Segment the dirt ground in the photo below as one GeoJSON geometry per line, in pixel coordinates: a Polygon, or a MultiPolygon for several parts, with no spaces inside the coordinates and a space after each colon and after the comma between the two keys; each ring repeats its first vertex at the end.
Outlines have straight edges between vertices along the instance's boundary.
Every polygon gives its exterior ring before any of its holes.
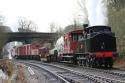
{"type": "Polygon", "coordinates": [[[116,68],[123,69],[125,70],[125,58],[117,58],[115,62],[114,61],[114,66],[112,67],[116,68]]]}
{"type": "MultiPolygon", "coordinates": [[[[28,70],[28,66],[26,66],[23,64],[18,64],[17,66],[18,70],[16,82],[14,83],[52,83],[47,81],[49,80],[45,77],[45,73],[44,75],[43,72],[40,70],[32,68],[32,69],[34,73],[35,74],[31,74],[28,70]]],[[[13,82],[12,81],[12,83],[13,83],[13,82]]]]}
{"type": "Polygon", "coordinates": [[[27,76],[25,73],[26,72],[25,67],[23,64],[18,64],[17,66],[18,70],[17,75],[16,83],[28,83],[27,76]]]}

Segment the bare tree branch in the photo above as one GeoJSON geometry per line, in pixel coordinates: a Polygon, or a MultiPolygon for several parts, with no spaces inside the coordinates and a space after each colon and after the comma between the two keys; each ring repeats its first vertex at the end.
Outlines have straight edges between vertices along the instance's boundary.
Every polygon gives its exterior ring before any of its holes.
{"type": "Polygon", "coordinates": [[[3,25],[5,21],[5,17],[2,15],[0,15],[0,25],[3,25]]]}
{"type": "Polygon", "coordinates": [[[57,28],[54,22],[50,23],[50,32],[55,32],[55,28],[56,30],[57,28]]]}
{"type": "Polygon", "coordinates": [[[28,20],[25,18],[20,18],[18,21],[18,31],[21,32],[36,32],[36,31],[38,27],[33,21],[29,20],[28,20]]]}
{"type": "Polygon", "coordinates": [[[107,2],[111,7],[117,9],[115,10],[120,10],[121,8],[125,8],[125,0],[107,0],[107,2]]]}

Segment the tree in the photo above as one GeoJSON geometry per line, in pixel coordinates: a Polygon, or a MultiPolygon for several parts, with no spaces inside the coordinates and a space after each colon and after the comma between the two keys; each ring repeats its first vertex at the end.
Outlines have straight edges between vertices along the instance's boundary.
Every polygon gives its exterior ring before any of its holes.
{"type": "Polygon", "coordinates": [[[2,15],[0,15],[0,25],[3,25],[5,21],[5,17],[2,15]]]}
{"type": "Polygon", "coordinates": [[[108,5],[111,5],[109,6],[117,10],[121,10],[120,9],[125,7],[125,0],[107,0],[108,5]]]}
{"type": "Polygon", "coordinates": [[[53,22],[51,23],[50,24],[50,32],[55,32],[57,28],[56,24],[53,22]]]}
{"type": "Polygon", "coordinates": [[[124,26],[125,24],[125,0],[108,0],[110,1],[107,0],[108,4],[108,10],[109,16],[108,14],[109,22],[109,26],[111,26],[113,31],[115,32],[117,40],[117,46],[118,52],[124,52],[125,50],[125,32],[124,34],[125,30],[124,26]]]}
{"type": "Polygon", "coordinates": [[[50,32],[54,32],[58,34],[58,37],[61,37],[63,35],[64,31],[62,27],[58,25],[53,22],[51,23],[50,24],[50,32]]]}
{"type": "Polygon", "coordinates": [[[58,35],[58,37],[61,37],[64,33],[64,31],[62,27],[58,27],[56,31],[56,32],[58,35]]]}
{"type": "Polygon", "coordinates": [[[33,21],[29,20],[28,20],[25,18],[20,18],[18,21],[18,31],[21,32],[36,32],[36,31],[38,27],[33,21]]]}

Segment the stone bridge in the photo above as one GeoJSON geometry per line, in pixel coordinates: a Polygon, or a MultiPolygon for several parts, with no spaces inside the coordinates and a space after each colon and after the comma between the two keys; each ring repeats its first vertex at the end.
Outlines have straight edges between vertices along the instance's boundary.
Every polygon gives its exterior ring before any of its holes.
{"type": "Polygon", "coordinates": [[[25,44],[30,43],[35,40],[35,41],[40,40],[40,42],[47,43],[51,43],[51,47],[53,47],[55,42],[58,38],[58,34],[56,33],[52,33],[38,32],[12,32],[7,28],[9,27],[2,26],[2,29],[0,25],[0,54],[2,51],[2,49],[4,45],[10,42],[17,41],[25,43],[25,44]]]}

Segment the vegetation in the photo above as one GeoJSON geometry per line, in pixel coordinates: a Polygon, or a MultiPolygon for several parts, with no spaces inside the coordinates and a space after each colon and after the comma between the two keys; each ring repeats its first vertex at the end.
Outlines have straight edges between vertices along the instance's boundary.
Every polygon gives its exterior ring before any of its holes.
{"type": "Polygon", "coordinates": [[[2,15],[0,15],[0,25],[4,25],[5,19],[6,18],[2,15]]]}
{"type": "Polygon", "coordinates": [[[110,2],[108,6],[109,8],[109,16],[108,14],[109,18],[108,16],[109,20],[109,24],[112,28],[112,30],[116,33],[117,41],[117,45],[118,53],[119,51],[121,55],[121,52],[123,56],[123,52],[125,55],[125,32],[124,34],[125,30],[125,26],[124,28],[125,22],[125,0],[109,0],[109,2],[110,2]]]}
{"type": "Polygon", "coordinates": [[[10,77],[11,77],[14,70],[14,64],[12,60],[7,59],[4,59],[0,60],[0,65],[4,72],[10,77]]]}
{"type": "Polygon", "coordinates": [[[8,36],[4,33],[2,32],[6,32],[11,31],[9,27],[5,26],[4,25],[5,21],[5,17],[4,16],[0,14],[0,59],[3,58],[1,52],[2,54],[2,49],[6,42],[8,38],[8,36]]]}
{"type": "Polygon", "coordinates": [[[119,10],[125,7],[125,0],[107,0],[107,1],[111,8],[113,8],[117,10],[119,10]]]}
{"type": "Polygon", "coordinates": [[[18,31],[21,32],[36,32],[36,31],[38,27],[33,21],[29,20],[28,20],[25,18],[20,18],[18,21],[18,31]]]}
{"type": "Polygon", "coordinates": [[[113,31],[115,32],[117,40],[117,51],[119,54],[118,58],[115,60],[114,67],[119,68],[125,68],[125,61],[124,63],[125,59],[125,26],[124,28],[125,22],[125,0],[107,0],[108,4],[109,13],[108,17],[109,15],[108,19],[109,17],[109,26],[111,26],[113,31]]]}
{"type": "Polygon", "coordinates": [[[56,32],[58,35],[58,37],[62,36],[64,32],[63,28],[56,24],[57,23],[52,22],[52,24],[51,22],[49,26],[50,30],[51,33],[56,32]]]}

